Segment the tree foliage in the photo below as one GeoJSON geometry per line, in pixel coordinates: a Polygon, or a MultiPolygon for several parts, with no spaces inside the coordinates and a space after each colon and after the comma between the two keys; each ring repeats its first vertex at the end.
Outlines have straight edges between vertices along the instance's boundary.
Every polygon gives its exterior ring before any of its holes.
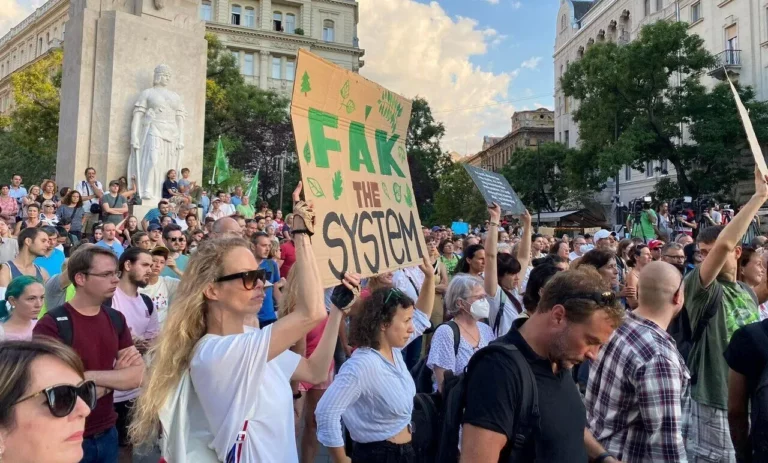
{"type": "Polygon", "coordinates": [[[440,177],[439,186],[435,194],[434,205],[434,213],[424,222],[436,225],[449,225],[454,221],[461,219],[470,223],[479,223],[487,218],[487,212],[485,200],[479,191],[461,163],[450,163],[440,177]]]}
{"type": "MultiPolygon", "coordinates": [[[[579,125],[581,149],[567,160],[566,165],[571,181],[597,188],[625,164],[644,172],[646,162],[667,160],[675,167],[681,192],[690,195],[721,192],[750,174],[741,162],[741,150],[747,147],[745,134],[727,83],[721,83],[709,92],[701,82],[702,75],[716,63],[715,58],[703,48],[704,41],[696,35],[688,35],[686,23],[661,21],[643,27],[637,40],[622,46],[612,43],[596,43],[563,76],[561,82],[565,95],[577,99],[579,106],[572,116],[579,125]]],[[[768,105],[754,100],[754,92],[748,88],[740,88],[740,94],[751,114],[759,139],[768,136],[768,105]]]]}
{"type": "Polygon", "coordinates": [[[500,172],[508,181],[525,205],[530,210],[538,210],[554,212],[567,208],[575,207],[578,203],[578,199],[582,191],[574,191],[566,182],[565,166],[568,156],[576,156],[575,149],[570,149],[560,143],[544,143],[537,149],[516,150],[509,161],[500,172]]]}
{"type": "Polygon", "coordinates": [[[445,129],[442,123],[435,121],[428,103],[425,99],[417,97],[413,102],[406,142],[407,157],[417,205],[421,218],[427,220],[435,210],[435,194],[439,187],[441,174],[447,170],[451,164],[450,156],[441,149],[440,142],[445,133],[445,129]]]}
{"type": "Polygon", "coordinates": [[[31,182],[36,182],[44,178],[50,178],[54,175],[57,149],[61,83],[62,50],[55,50],[23,70],[15,73],[11,77],[11,85],[15,106],[10,114],[0,118],[0,178],[9,180],[13,173],[18,173],[31,182]]]}
{"type": "Polygon", "coordinates": [[[210,179],[214,163],[217,140],[221,136],[232,168],[242,174],[239,178],[235,175],[218,188],[228,188],[238,184],[242,185],[242,178],[259,174],[259,199],[268,201],[273,207],[277,207],[280,177],[278,157],[283,156],[285,160],[285,189],[290,193],[298,180],[298,165],[296,160],[294,138],[288,110],[289,100],[272,91],[266,91],[246,82],[238,70],[235,60],[215,35],[207,33],[208,51],[206,93],[206,108],[204,150],[204,180],[210,179]]]}

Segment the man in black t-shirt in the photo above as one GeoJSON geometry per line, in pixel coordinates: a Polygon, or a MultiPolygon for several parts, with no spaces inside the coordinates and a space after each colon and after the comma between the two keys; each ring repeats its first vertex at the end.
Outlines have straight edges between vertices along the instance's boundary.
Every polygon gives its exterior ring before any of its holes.
{"type": "MultiPolygon", "coordinates": [[[[751,398],[768,363],[766,355],[768,351],[768,346],[757,345],[758,341],[748,331],[756,328],[748,325],[735,331],[725,352],[725,359],[729,367],[728,386],[729,399],[728,404],[728,420],[730,428],[730,433],[738,461],[752,461],[752,446],[750,441],[749,404],[751,398]]],[[[763,320],[758,326],[768,338],[768,320],[763,320]]]]}
{"type": "MultiPolygon", "coordinates": [[[[588,359],[595,360],[598,351],[622,321],[624,312],[610,288],[594,269],[579,269],[559,273],[545,286],[537,309],[527,321],[519,319],[508,333],[496,342],[513,344],[519,349],[534,375],[538,393],[539,425],[522,446],[520,462],[585,462],[589,459],[603,463],[613,463],[617,461],[603,449],[586,429],[586,412],[570,371],[571,367],[588,359]]],[[[520,371],[513,358],[501,352],[491,352],[480,358],[472,368],[468,378],[461,451],[461,463],[488,462],[508,462],[512,448],[510,439],[517,433],[523,406],[519,391],[523,389],[523,381],[530,381],[528,372],[520,371]]]]}

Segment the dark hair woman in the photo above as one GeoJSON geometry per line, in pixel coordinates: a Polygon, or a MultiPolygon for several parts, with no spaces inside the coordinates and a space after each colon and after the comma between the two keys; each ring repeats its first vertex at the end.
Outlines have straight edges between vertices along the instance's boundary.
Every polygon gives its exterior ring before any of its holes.
{"type": "Polygon", "coordinates": [[[464,250],[463,255],[456,269],[456,273],[467,273],[478,277],[483,271],[485,267],[485,251],[483,245],[479,244],[473,244],[468,246],[464,250]]]}

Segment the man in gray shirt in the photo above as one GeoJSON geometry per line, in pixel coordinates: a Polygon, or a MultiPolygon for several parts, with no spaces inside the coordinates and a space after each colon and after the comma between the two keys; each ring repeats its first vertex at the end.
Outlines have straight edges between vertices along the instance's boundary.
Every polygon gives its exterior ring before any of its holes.
{"type": "Polygon", "coordinates": [[[9,228],[6,222],[0,220],[0,265],[12,260],[15,259],[19,251],[17,240],[9,235],[9,228]]]}

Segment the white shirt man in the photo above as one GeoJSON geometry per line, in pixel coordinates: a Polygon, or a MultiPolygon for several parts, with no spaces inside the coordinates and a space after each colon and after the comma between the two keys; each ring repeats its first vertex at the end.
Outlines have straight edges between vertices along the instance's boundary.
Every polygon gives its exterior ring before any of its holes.
{"type": "Polygon", "coordinates": [[[96,179],[96,170],[90,166],[85,172],[85,179],[76,184],[76,189],[81,195],[83,202],[83,209],[89,214],[91,205],[95,204],[99,204],[101,196],[103,195],[103,184],[96,179]]]}

